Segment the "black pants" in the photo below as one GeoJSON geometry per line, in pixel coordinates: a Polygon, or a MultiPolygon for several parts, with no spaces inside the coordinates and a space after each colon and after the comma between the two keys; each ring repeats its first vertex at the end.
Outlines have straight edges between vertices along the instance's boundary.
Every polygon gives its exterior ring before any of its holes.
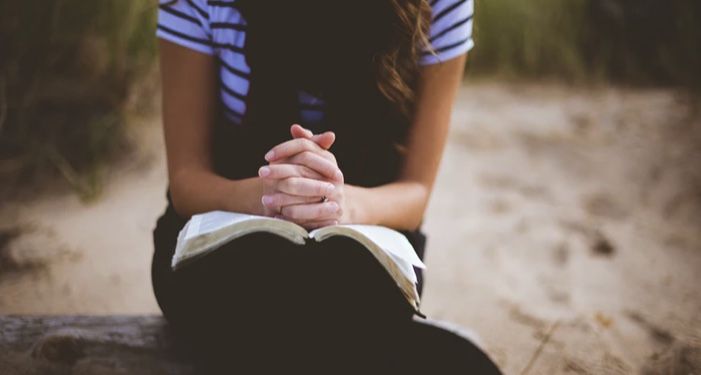
{"type": "Polygon", "coordinates": [[[184,223],[171,208],[160,218],[154,233],[155,250],[152,271],[153,286],[160,307],[182,342],[195,356],[203,373],[231,373],[238,370],[247,373],[284,373],[302,371],[308,373],[395,373],[399,372],[424,373],[421,368],[432,371],[441,368],[469,370],[473,373],[494,373],[473,371],[491,362],[481,352],[465,340],[432,327],[416,325],[411,319],[413,312],[390,277],[368,251],[352,240],[345,238],[331,238],[320,243],[310,242],[301,247],[274,235],[258,233],[234,240],[220,249],[176,271],[171,270],[170,265],[177,233],[184,223]]]}

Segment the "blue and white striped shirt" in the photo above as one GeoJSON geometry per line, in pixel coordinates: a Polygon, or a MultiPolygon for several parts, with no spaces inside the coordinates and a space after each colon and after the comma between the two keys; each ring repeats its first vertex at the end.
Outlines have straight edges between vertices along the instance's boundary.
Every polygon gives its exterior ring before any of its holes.
{"type": "MultiPolygon", "coordinates": [[[[236,0],[181,0],[176,2],[163,2],[159,7],[157,37],[208,55],[216,56],[221,66],[220,72],[221,98],[226,117],[233,122],[240,124],[246,109],[245,102],[249,87],[249,77],[250,69],[246,63],[243,49],[247,24],[239,12],[233,5],[236,0]]],[[[449,60],[465,53],[473,47],[472,31],[473,15],[473,0],[431,0],[430,4],[433,12],[429,38],[435,55],[427,51],[423,53],[420,61],[420,65],[429,65],[449,60]]],[[[324,102],[304,92],[299,92],[301,114],[304,124],[314,130],[313,125],[323,119],[324,102]]]]}

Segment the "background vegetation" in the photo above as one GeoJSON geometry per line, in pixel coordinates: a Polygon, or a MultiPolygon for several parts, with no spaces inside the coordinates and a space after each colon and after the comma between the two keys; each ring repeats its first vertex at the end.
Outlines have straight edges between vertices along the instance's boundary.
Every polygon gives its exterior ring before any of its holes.
{"type": "MultiPolygon", "coordinates": [[[[86,198],[98,192],[100,164],[125,148],[124,134],[125,114],[137,84],[153,73],[155,50],[154,38],[156,2],[139,0],[22,0],[0,0],[0,178],[5,188],[33,183],[49,176],[62,175],[86,198]]],[[[699,91],[701,81],[701,0],[476,0],[476,47],[470,59],[470,75],[534,79],[555,79],[582,84],[611,81],[619,84],[676,86],[699,91]]]]}
{"type": "Polygon", "coordinates": [[[60,173],[85,199],[97,194],[101,163],[125,148],[124,135],[125,108],[135,86],[151,69],[155,56],[155,4],[137,0],[24,0],[20,1],[0,0],[0,178],[3,182],[2,190],[43,181],[60,173]]]}
{"type": "Polygon", "coordinates": [[[471,72],[477,75],[503,75],[515,77],[563,79],[572,82],[584,83],[600,81],[610,81],[621,84],[642,85],[669,85],[700,90],[701,83],[701,1],[695,0],[511,0],[476,0],[476,48],[471,57],[471,72]]]}

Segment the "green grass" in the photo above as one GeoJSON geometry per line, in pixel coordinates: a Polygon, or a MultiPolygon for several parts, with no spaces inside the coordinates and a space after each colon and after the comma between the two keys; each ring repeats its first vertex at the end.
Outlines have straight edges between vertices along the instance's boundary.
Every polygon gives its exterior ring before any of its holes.
{"type": "Polygon", "coordinates": [[[104,161],[125,149],[124,132],[125,106],[132,89],[152,67],[155,56],[154,30],[155,26],[155,3],[133,0],[106,0],[92,1],[70,0],[25,0],[3,2],[0,6],[0,55],[5,56],[0,61],[0,103],[2,110],[0,133],[0,178],[9,185],[24,185],[38,182],[49,176],[60,174],[85,198],[93,197],[99,190],[99,174],[104,161]]]}
{"type": "MultiPolygon", "coordinates": [[[[0,3],[0,181],[0,193],[9,186],[25,186],[60,174],[86,199],[99,193],[101,165],[127,149],[124,135],[128,98],[154,67],[156,1],[130,0],[5,0],[0,3]]],[[[469,73],[478,76],[560,80],[581,84],[606,81],[629,85],[673,85],[701,92],[701,0],[476,0],[475,50],[471,53],[469,73]]],[[[138,98],[138,102],[149,103],[149,99],[138,98]]]]}
{"type": "Polygon", "coordinates": [[[671,85],[697,90],[701,88],[701,0],[571,0],[476,0],[475,38],[477,46],[471,56],[470,73],[477,75],[495,75],[523,78],[549,78],[582,83],[602,80],[631,85],[671,85]]]}
{"type": "Polygon", "coordinates": [[[579,45],[582,38],[584,0],[528,0],[477,0],[476,6],[475,35],[477,47],[471,59],[471,69],[480,74],[499,74],[511,76],[521,76],[525,75],[535,77],[554,75],[571,78],[583,77],[585,69],[579,45]]]}

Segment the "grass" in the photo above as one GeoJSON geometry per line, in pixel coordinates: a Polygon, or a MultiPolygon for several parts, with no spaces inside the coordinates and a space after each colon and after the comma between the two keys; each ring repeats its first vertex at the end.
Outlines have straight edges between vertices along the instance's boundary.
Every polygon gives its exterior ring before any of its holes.
{"type": "Polygon", "coordinates": [[[477,45],[471,58],[470,73],[477,75],[535,78],[551,78],[579,83],[606,81],[629,85],[654,85],[677,86],[701,92],[701,3],[697,0],[672,0],[663,2],[655,0],[476,0],[475,36],[477,45]]]}
{"type": "Polygon", "coordinates": [[[585,0],[532,0],[528,1],[512,0],[477,0],[476,6],[475,35],[477,47],[471,59],[470,69],[477,74],[539,77],[557,75],[571,79],[583,77],[585,73],[582,52],[579,47],[583,32],[583,17],[585,0]]]}
{"type": "MultiPolygon", "coordinates": [[[[128,0],[24,0],[0,2],[0,181],[0,200],[7,189],[34,184],[60,174],[86,200],[99,194],[101,170],[106,161],[124,152],[128,146],[124,136],[126,116],[136,88],[154,67],[156,1],[128,0]]],[[[603,81],[629,85],[672,85],[701,92],[701,1],[687,0],[476,0],[475,34],[476,47],[470,58],[469,74],[478,76],[560,80],[580,84],[603,81]]],[[[149,98],[137,98],[136,102],[148,106],[149,98]]]]}
{"type": "Polygon", "coordinates": [[[105,0],[95,1],[67,0],[25,0],[0,4],[0,44],[4,58],[0,61],[0,161],[0,177],[7,182],[3,189],[37,183],[51,176],[62,175],[83,198],[89,199],[98,193],[101,167],[105,161],[125,150],[124,131],[127,100],[135,86],[151,69],[155,56],[155,4],[136,0],[105,0]]]}

